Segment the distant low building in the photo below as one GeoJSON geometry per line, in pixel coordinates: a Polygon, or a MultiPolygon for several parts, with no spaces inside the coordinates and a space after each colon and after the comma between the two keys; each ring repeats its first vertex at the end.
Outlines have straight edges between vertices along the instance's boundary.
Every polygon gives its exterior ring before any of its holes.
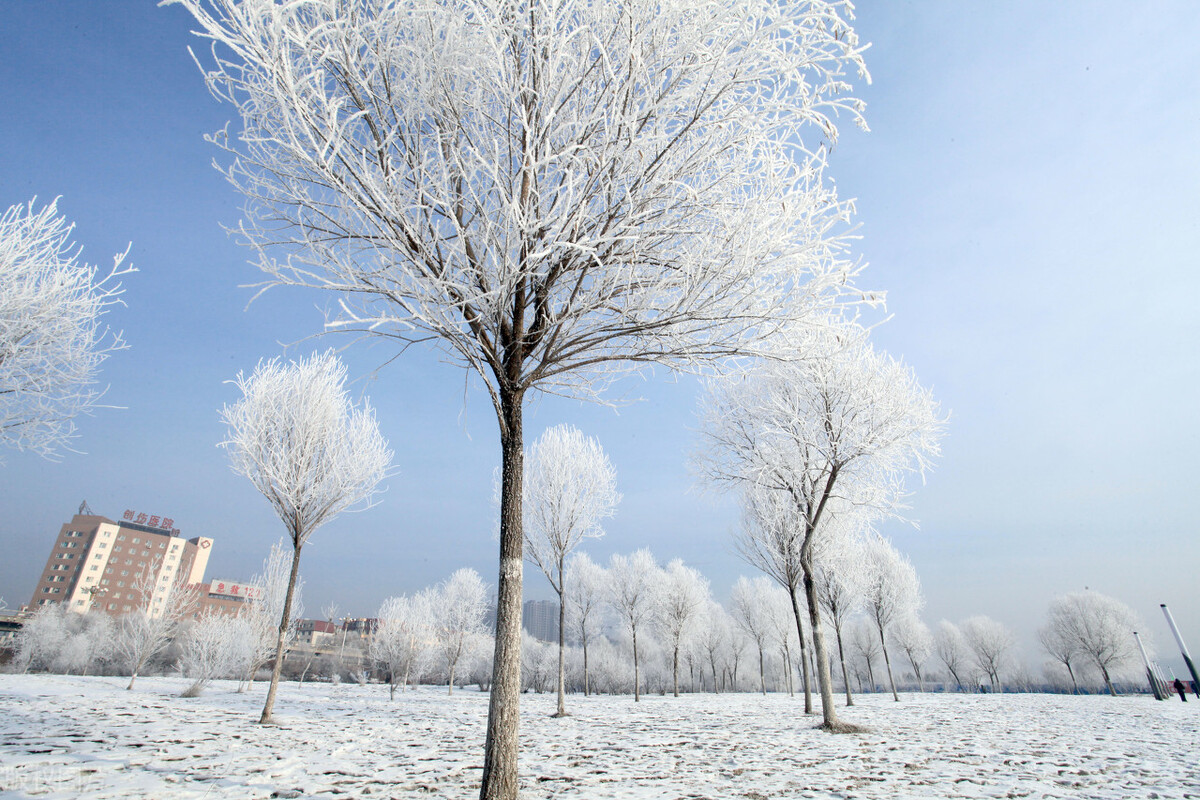
{"type": "Polygon", "coordinates": [[[318,648],[334,644],[337,638],[338,628],[331,621],[312,619],[300,619],[296,626],[296,641],[304,643],[318,648]]]}

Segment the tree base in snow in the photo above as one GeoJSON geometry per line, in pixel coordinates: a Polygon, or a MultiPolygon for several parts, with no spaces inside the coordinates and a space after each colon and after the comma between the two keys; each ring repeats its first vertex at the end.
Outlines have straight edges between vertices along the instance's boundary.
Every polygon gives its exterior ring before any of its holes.
{"type": "Polygon", "coordinates": [[[847,722],[839,721],[832,724],[823,723],[817,726],[819,730],[823,730],[835,734],[846,734],[865,733],[870,732],[870,728],[847,722]]]}

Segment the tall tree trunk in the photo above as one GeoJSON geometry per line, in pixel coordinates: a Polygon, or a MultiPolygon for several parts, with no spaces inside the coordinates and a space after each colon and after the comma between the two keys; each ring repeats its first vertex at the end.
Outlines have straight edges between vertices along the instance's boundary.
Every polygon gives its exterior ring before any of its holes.
{"type": "Polygon", "coordinates": [[[523,553],[523,535],[521,502],[523,465],[522,395],[507,390],[500,394],[503,418],[501,428],[502,464],[500,525],[500,562],[497,595],[497,617],[492,681],[480,796],[481,800],[518,800],[518,761],[523,553]]]}
{"type": "Polygon", "coordinates": [[[275,698],[284,659],[286,636],[291,621],[290,617],[297,578],[302,545],[296,543],[302,541],[302,532],[292,531],[294,549],[288,585],[278,631],[274,663],[266,701],[258,724],[266,724],[272,721],[272,715],[275,698]]]}
{"type": "Polygon", "coordinates": [[[761,693],[765,696],[767,693],[765,683],[765,667],[764,663],[765,659],[763,648],[759,645],[758,652],[759,650],[760,684],[761,693]]]}
{"type": "Polygon", "coordinates": [[[588,659],[588,641],[586,635],[582,637],[583,659],[583,673],[585,697],[590,696],[590,685],[588,659]]]}
{"type": "Polygon", "coordinates": [[[679,697],[679,682],[678,678],[679,670],[679,647],[677,643],[673,650],[673,697],[679,697]]]}
{"type": "Polygon", "coordinates": [[[1065,665],[1068,670],[1070,676],[1072,681],[1073,687],[1073,694],[1079,695],[1079,690],[1076,678],[1069,662],[1065,663],[1065,665]]]}
{"type": "Polygon", "coordinates": [[[813,566],[810,558],[802,557],[803,581],[815,656],[819,691],[821,698],[823,720],[822,727],[831,730],[837,730],[840,724],[834,704],[831,674],[827,655],[813,566]]]}
{"type": "Polygon", "coordinates": [[[635,702],[640,702],[640,677],[636,628],[632,628],[632,640],[634,668],[634,676],[635,702]]]}
{"type": "Polygon", "coordinates": [[[558,640],[558,663],[557,710],[553,717],[564,717],[568,715],[565,709],[565,605],[564,598],[565,594],[564,573],[562,560],[560,559],[558,567],[559,582],[558,589],[559,611],[558,640]]]}
{"type": "Polygon", "coordinates": [[[854,706],[846,665],[841,625],[840,621],[835,619],[834,624],[840,662],[846,696],[847,706],[854,706]]]}
{"type": "Polygon", "coordinates": [[[809,668],[802,619],[796,594],[795,586],[788,588],[797,629],[802,667],[802,674],[804,690],[804,714],[813,714],[813,709],[809,668]]]}
{"type": "Polygon", "coordinates": [[[883,625],[881,623],[878,627],[883,654],[885,659],[885,663],[889,680],[890,687],[895,701],[899,703],[899,699],[892,671],[890,664],[890,660],[886,644],[883,625]]]}

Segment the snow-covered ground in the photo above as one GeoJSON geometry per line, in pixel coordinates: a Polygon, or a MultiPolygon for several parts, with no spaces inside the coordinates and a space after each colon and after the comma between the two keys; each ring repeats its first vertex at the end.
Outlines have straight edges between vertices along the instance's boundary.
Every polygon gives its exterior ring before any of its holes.
{"type": "MultiPolygon", "coordinates": [[[[854,708],[840,710],[845,719],[871,727],[867,734],[833,736],[813,729],[818,719],[803,716],[801,697],[697,694],[680,697],[568,697],[569,718],[553,720],[554,696],[523,696],[521,773],[523,798],[873,798],[922,797],[1200,798],[1200,700],[1161,702],[1145,697],[1009,695],[904,695],[898,705],[887,694],[859,698],[854,708]]],[[[215,682],[196,700],[177,697],[187,682],[176,678],[140,678],[134,691],[126,691],[120,678],[0,675],[0,797],[109,798],[425,797],[474,798],[477,794],[488,697],[473,690],[417,689],[389,702],[385,686],[284,683],[276,707],[279,726],[256,725],[265,691],[261,683],[249,694],[236,694],[234,683],[215,682]]]]}

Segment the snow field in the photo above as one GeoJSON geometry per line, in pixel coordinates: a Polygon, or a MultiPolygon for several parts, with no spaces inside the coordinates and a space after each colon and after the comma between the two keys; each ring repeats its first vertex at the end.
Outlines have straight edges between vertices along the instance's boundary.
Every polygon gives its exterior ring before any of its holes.
{"type": "MultiPolygon", "coordinates": [[[[854,708],[839,708],[844,719],[871,727],[867,734],[833,736],[814,729],[820,717],[804,717],[800,696],[743,694],[628,697],[567,697],[571,717],[553,720],[554,695],[522,696],[522,798],[724,799],[729,798],[1200,798],[1200,702],[1158,702],[1146,697],[1015,695],[904,695],[898,705],[886,694],[856,698],[854,708]]],[[[199,699],[177,697],[189,682],[180,678],[142,678],[131,693],[120,678],[0,674],[0,797],[79,798],[472,798],[477,797],[488,695],[425,686],[388,701],[386,686],[281,683],[274,726],[257,726],[265,685],[239,695],[233,682],[215,681],[199,699]]]]}

